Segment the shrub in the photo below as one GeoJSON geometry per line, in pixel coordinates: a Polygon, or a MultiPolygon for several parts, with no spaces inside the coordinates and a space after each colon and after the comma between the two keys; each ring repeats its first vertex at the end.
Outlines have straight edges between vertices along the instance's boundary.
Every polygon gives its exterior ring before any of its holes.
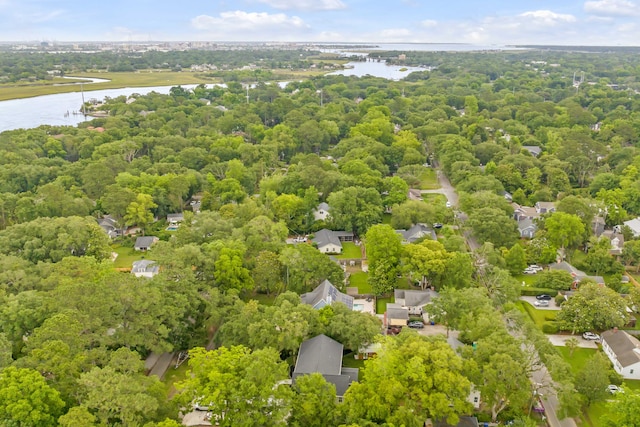
{"type": "Polygon", "coordinates": [[[544,323],[542,329],[543,333],[548,334],[553,334],[557,333],[559,329],[556,323],[548,321],[544,323]]]}
{"type": "Polygon", "coordinates": [[[574,280],[570,273],[566,271],[560,270],[546,270],[548,271],[543,271],[538,274],[535,281],[533,285],[536,287],[541,287],[559,290],[569,290],[574,280]]]}
{"type": "Polygon", "coordinates": [[[521,295],[524,296],[535,296],[543,294],[547,294],[553,297],[557,295],[558,291],[554,289],[545,288],[529,287],[524,287],[522,288],[521,289],[521,295]]]}

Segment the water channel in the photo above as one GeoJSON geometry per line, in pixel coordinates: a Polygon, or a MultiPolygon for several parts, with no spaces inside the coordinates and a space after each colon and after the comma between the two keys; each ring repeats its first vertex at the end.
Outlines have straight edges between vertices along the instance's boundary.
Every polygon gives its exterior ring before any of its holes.
{"type": "MultiPolygon", "coordinates": [[[[86,120],[80,112],[82,101],[82,94],[79,90],[76,92],[39,96],[30,98],[0,101],[0,132],[8,130],[23,128],[33,128],[42,125],[48,125],[61,126],[65,125],[74,126],[86,120]]],[[[395,66],[388,66],[384,62],[370,61],[349,62],[344,69],[330,74],[364,76],[369,75],[394,80],[399,80],[407,76],[414,71],[424,71],[424,68],[395,66]]],[[[102,100],[106,97],[114,98],[122,95],[127,96],[134,94],[144,95],[153,91],[163,94],[168,94],[172,86],[139,87],[99,90],[91,91],[91,84],[103,81],[103,79],[89,79],[93,82],[83,83],[85,100],[94,99],[102,100]]],[[[496,47],[468,45],[421,45],[410,44],[406,45],[382,45],[376,49],[416,51],[416,50],[450,50],[463,51],[497,49],[505,49],[496,47]]],[[[345,55],[357,54],[364,57],[368,54],[340,47],[337,51],[345,55]]],[[[197,85],[182,85],[186,88],[192,88],[197,85]]],[[[80,83],[69,83],[75,85],[80,85],[80,83]]]]}

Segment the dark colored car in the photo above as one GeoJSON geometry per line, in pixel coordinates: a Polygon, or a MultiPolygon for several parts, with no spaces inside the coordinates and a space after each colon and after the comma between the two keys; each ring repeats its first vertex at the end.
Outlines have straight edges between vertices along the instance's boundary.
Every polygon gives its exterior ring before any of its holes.
{"type": "Polygon", "coordinates": [[[443,226],[443,224],[441,223],[434,223],[433,226],[433,228],[438,229],[442,228],[443,226]]]}
{"type": "Polygon", "coordinates": [[[550,295],[546,294],[540,294],[542,295],[537,295],[536,298],[538,300],[547,300],[547,301],[552,299],[552,297],[550,295]]]}

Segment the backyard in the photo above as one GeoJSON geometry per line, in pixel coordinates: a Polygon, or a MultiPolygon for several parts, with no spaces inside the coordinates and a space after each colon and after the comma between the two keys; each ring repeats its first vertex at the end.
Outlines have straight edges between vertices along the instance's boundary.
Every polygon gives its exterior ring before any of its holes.
{"type": "Polygon", "coordinates": [[[131,269],[134,261],[141,260],[147,258],[148,252],[135,251],[132,247],[127,247],[116,245],[112,247],[113,252],[114,252],[118,255],[114,262],[114,268],[119,269],[131,269]]]}
{"type": "Polygon", "coordinates": [[[362,258],[361,248],[352,242],[343,242],[342,244],[343,250],[342,254],[336,255],[336,259],[358,259],[362,258]]]}
{"type": "Polygon", "coordinates": [[[431,190],[440,188],[437,177],[436,170],[432,168],[425,168],[421,174],[419,178],[420,178],[420,189],[425,190],[431,190]]]}

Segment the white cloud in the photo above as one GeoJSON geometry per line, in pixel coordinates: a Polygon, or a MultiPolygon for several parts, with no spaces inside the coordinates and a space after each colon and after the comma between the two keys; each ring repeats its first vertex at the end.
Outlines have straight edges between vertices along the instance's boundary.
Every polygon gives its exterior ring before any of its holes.
{"type": "Polygon", "coordinates": [[[518,16],[529,20],[531,24],[538,25],[552,26],[563,23],[568,23],[575,22],[576,18],[572,15],[568,14],[560,14],[553,12],[549,10],[538,10],[532,11],[525,12],[519,15],[518,16]]]}
{"type": "Polygon", "coordinates": [[[640,8],[633,2],[626,0],[599,0],[597,1],[587,1],[584,5],[584,10],[588,13],[609,16],[636,16],[640,15],[640,8]]]}
{"type": "Polygon", "coordinates": [[[432,28],[437,26],[438,24],[437,20],[427,19],[421,22],[421,26],[427,28],[432,28]]]}
{"type": "Polygon", "coordinates": [[[347,6],[340,0],[257,0],[260,2],[268,5],[274,8],[284,10],[334,10],[345,9],[347,6]]]}
{"type": "Polygon", "coordinates": [[[221,13],[217,17],[206,15],[197,16],[191,20],[192,27],[206,33],[209,38],[220,40],[254,41],[259,40],[285,40],[290,41],[299,40],[301,35],[306,33],[311,29],[302,19],[296,16],[288,16],[282,13],[272,14],[261,12],[248,12],[236,10],[221,13]]]}

